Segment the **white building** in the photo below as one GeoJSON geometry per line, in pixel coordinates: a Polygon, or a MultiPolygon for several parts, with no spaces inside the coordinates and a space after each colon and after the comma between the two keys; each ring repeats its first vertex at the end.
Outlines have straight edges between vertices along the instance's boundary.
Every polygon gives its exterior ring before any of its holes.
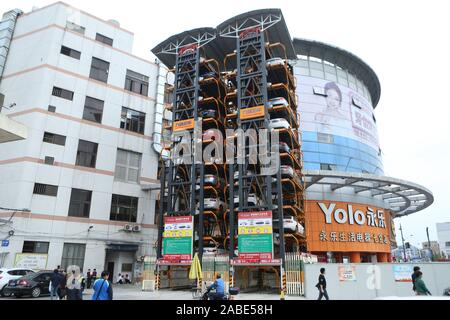
{"type": "Polygon", "coordinates": [[[3,22],[13,27],[6,52],[0,80],[0,93],[5,95],[4,105],[16,104],[13,109],[1,111],[11,119],[26,126],[28,133],[27,139],[0,144],[0,239],[7,239],[0,249],[0,266],[11,267],[20,262],[24,252],[40,268],[52,269],[59,265],[78,264],[86,272],[88,268],[113,271],[115,277],[119,272],[132,274],[140,267],[139,258],[152,253],[157,239],[157,229],[155,223],[155,207],[158,191],[148,189],[157,188],[158,153],[164,93],[167,70],[156,64],[132,55],[133,33],[124,29],[114,20],[106,21],[58,1],[48,6],[25,13],[15,10],[4,15],[3,22]],[[10,211],[5,208],[26,209],[26,211],[10,211]],[[126,226],[136,231],[125,231],[126,226]]]}
{"type": "Polygon", "coordinates": [[[446,256],[446,258],[450,259],[450,222],[446,222],[444,223],[438,223],[436,224],[437,236],[439,244],[440,251],[444,253],[446,256]]]}

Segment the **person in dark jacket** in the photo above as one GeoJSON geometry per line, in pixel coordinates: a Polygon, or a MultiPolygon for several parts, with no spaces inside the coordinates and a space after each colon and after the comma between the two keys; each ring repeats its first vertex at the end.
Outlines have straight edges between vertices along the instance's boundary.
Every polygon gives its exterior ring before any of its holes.
{"type": "Polygon", "coordinates": [[[65,272],[61,272],[63,273],[60,273],[61,277],[61,281],[58,290],[58,295],[60,300],[64,299],[66,296],[66,292],[67,276],[65,272]]]}
{"type": "Polygon", "coordinates": [[[423,280],[422,279],[422,272],[418,271],[417,276],[416,274],[415,282],[416,286],[415,287],[417,294],[418,295],[431,295],[430,291],[427,288],[423,280]]]}
{"type": "Polygon", "coordinates": [[[96,280],[93,285],[93,288],[94,292],[92,296],[92,300],[113,300],[113,292],[111,284],[108,280],[109,276],[109,272],[104,270],[101,274],[101,279],[96,280]]]}
{"type": "Polygon", "coordinates": [[[53,273],[50,278],[51,285],[50,289],[51,299],[52,301],[54,297],[58,299],[59,301],[58,290],[58,289],[62,280],[62,277],[58,269],[54,269],[53,273]]]}
{"type": "Polygon", "coordinates": [[[86,283],[87,289],[90,289],[92,281],[92,274],[90,269],[87,270],[86,279],[87,279],[86,283]]]}
{"type": "Polygon", "coordinates": [[[413,287],[413,291],[417,294],[416,290],[416,286],[415,282],[417,277],[418,272],[420,272],[420,267],[416,266],[413,268],[413,272],[411,276],[413,287]]]}
{"type": "Polygon", "coordinates": [[[326,300],[329,300],[329,297],[326,288],[325,267],[320,269],[320,274],[318,279],[318,283],[316,286],[319,290],[319,295],[318,300],[322,300],[322,297],[325,297],[326,300]]]}

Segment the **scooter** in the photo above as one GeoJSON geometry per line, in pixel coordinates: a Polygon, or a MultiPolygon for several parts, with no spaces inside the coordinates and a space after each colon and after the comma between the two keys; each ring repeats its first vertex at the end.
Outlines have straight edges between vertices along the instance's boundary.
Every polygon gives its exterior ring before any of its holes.
{"type": "MultiPolygon", "coordinates": [[[[239,294],[240,289],[236,287],[231,287],[233,288],[230,288],[228,293],[226,294],[220,299],[218,300],[234,300],[234,297],[239,294]]],[[[210,288],[207,288],[202,297],[202,300],[216,300],[214,299],[209,299],[209,294],[211,290],[210,288]]]]}

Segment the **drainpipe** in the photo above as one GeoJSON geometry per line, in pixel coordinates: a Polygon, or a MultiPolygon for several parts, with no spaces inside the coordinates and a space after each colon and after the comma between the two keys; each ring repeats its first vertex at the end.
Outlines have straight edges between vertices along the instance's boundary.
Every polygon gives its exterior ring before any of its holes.
{"type": "Polygon", "coordinates": [[[166,80],[166,75],[167,71],[161,66],[161,62],[157,60],[158,70],[157,80],[156,95],[156,101],[154,117],[153,138],[153,144],[152,144],[154,151],[161,155],[161,156],[165,157],[167,152],[165,149],[163,152],[163,141],[162,137],[163,127],[164,101],[165,86],[166,80]]]}
{"type": "Polygon", "coordinates": [[[14,9],[3,14],[2,20],[0,22],[0,81],[1,81],[5,67],[8,54],[15,27],[18,17],[24,12],[19,9],[14,9]]]}

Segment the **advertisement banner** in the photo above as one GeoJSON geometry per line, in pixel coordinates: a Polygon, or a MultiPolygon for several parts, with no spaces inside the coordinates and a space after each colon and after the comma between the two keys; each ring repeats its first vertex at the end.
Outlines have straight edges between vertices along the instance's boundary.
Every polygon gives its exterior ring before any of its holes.
{"type": "Polygon", "coordinates": [[[411,276],[413,272],[413,266],[411,265],[393,265],[393,268],[394,278],[396,282],[412,282],[411,276]]]}
{"type": "Polygon", "coordinates": [[[244,120],[247,119],[259,118],[264,117],[265,113],[265,109],[264,105],[259,106],[241,109],[240,114],[240,119],[244,120]]]}
{"type": "Polygon", "coordinates": [[[14,267],[17,268],[22,268],[36,270],[45,270],[47,266],[47,262],[48,256],[47,254],[42,254],[22,253],[17,253],[15,257],[14,267]]]}
{"type": "Polygon", "coordinates": [[[178,262],[182,260],[188,260],[192,259],[193,247],[193,216],[181,216],[179,217],[165,217],[164,220],[163,247],[163,259],[169,261],[178,262]]]}
{"type": "Polygon", "coordinates": [[[260,212],[240,212],[238,215],[238,258],[241,260],[250,261],[256,263],[262,260],[271,260],[273,257],[273,239],[272,216],[272,211],[262,211],[260,212]]]}
{"type": "Polygon", "coordinates": [[[356,281],[356,268],[353,266],[339,266],[338,269],[338,273],[339,281],[343,282],[346,281],[356,281]]]}

